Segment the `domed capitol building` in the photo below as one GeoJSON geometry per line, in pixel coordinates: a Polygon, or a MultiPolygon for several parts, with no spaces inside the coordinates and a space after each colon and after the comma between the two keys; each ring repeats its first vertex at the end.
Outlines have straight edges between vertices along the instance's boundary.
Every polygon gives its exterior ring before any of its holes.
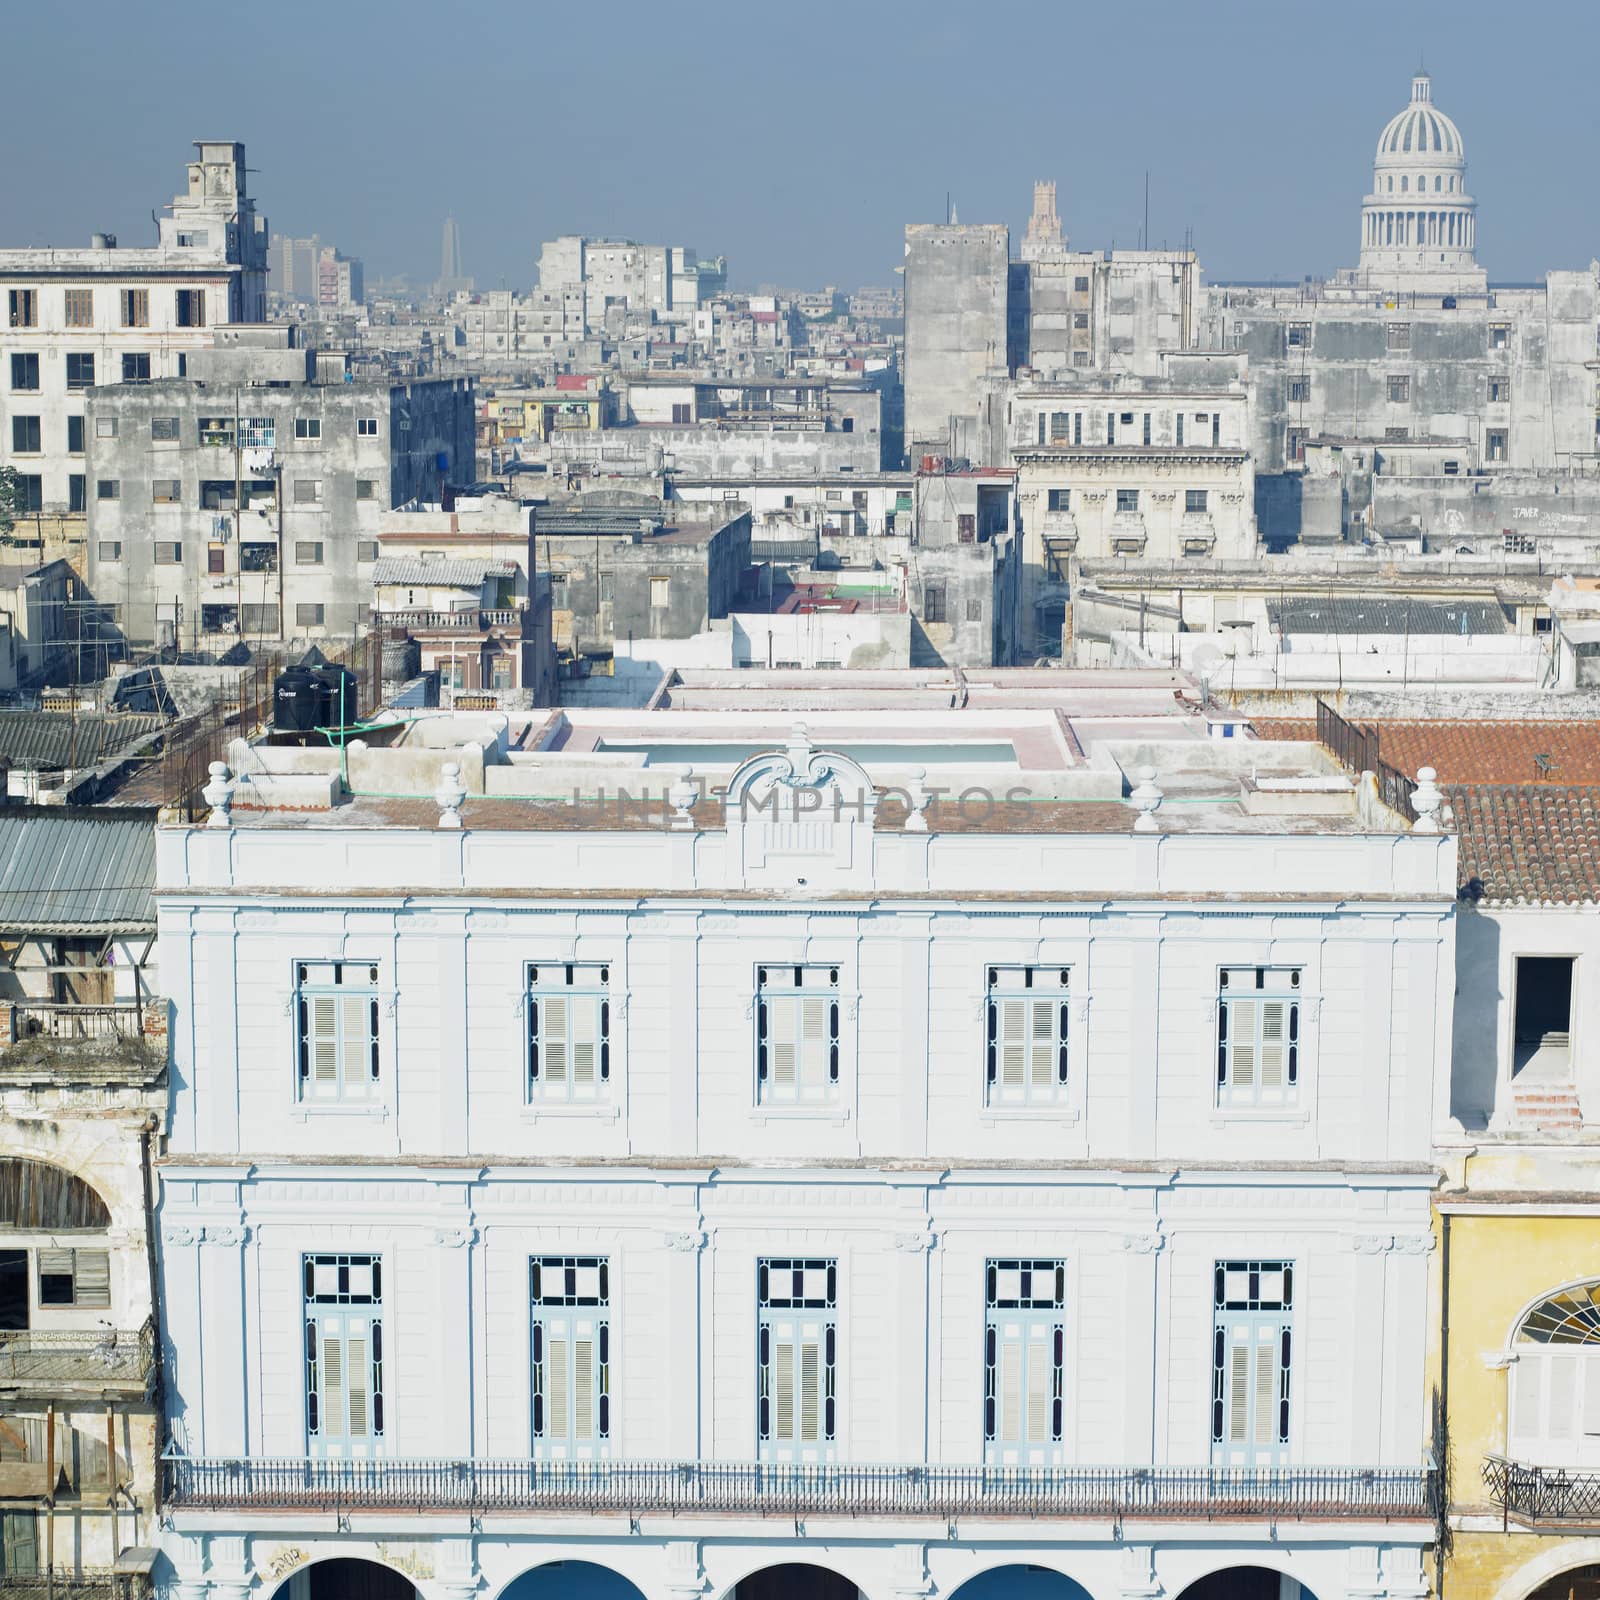
{"type": "Polygon", "coordinates": [[[1410,103],[1387,123],[1377,143],[1372,191],[1363,200],[1360,275],[1369,282],[1390,274],[1438,279],[1447,292],[1470,288],[1481,293],[1487,286],[1486,275],[1476,262],[1476,203],[1467,192],[1464,141],[1455,123],[1433,105],[1430,75],[1420,71],[1413,80],[1410,103]]]}

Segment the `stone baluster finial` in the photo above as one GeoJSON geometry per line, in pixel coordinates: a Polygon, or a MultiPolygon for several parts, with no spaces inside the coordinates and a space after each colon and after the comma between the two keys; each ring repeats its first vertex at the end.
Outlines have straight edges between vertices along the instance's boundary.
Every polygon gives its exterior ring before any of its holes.
{"type": "Polygon", "coordinates": [[[1133,825],[1135,831],[1146,832],[1159,831],[1155,816],[1164,799],[1163,791],[1155,784],[1156,770],[1151,765],[1137,769],[1138,784],[1131,790],[1130,801],[1140,812],[1133,825]]]}
{"type": "Polygon", "coordinates": [[[462,827],[460,811],[461,805],[466,796],[466,788],[462,780],[460,764],[448,762],[442,766],[438,785],[433,796],[441,811],[438,827],[444,829],[458,829],[462,827]]]}
{"type": "Polygon", "coordinates": [[[1413,833],[1436,834],[1441,831],[1439,816],[1444,797],[1436,782],[1437,774],[1433,767],[1425,766],[1418,769],[1416,785],[1411,796],[1412,806],[1417,815],[1412,827],[1413,833]]]}
{"type": "Polygon", "coordinates": [[[211,809],[207,826],[214,828],[228,828],[232,826],[230,809],[235,786],[226,764],[220,761],[214,761],[209,764],[210,781],[202,788],[201,797],[211,809]]]}

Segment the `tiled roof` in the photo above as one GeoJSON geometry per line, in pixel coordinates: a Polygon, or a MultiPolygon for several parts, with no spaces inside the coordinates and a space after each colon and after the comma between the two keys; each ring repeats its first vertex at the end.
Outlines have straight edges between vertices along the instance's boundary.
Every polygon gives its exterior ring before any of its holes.
{"type": "MultiPolygon", "coordinates": [[[[1433,765],[1442,784],[1496,784],[1551,783],[1558,785],[1600,784],[1600,720],[1402,720],[1357,718],[1359,727],[1377,730],[1381,758],[1414,779],[1420,766],[1433,765]],[[1543,766],[1535,757],[1548,758],[1543,766]]],[[[1286,718],[1251,718],[1251,727],[1264,739],[1315,739],[1315,721],[1286,718]]]]}
{"type": "MultiPolygon", "coordinates": [[[[1421,766],[1432,765],[1447,796],[1459,842],[1459,881],[1475,898],[1494,903],[1600,903],[1600,721],[1543,719],[1517,722],[1457,719],[1434,721],[1379,720],[1360,724],[1377,730],[1381,758],[1413,778],[1421,766]],[[1535,756],[1548,757],[1549,765],[1542,770],[1535,756]]],[[[1252,718],[1251,727],[1264,739],[1315,738],[1315,725],[1289,718],[1252,718]]]]}
{"type": "Polygon", "coordinates": [[[1459,840],[1459,881],[1477,897],[1492,903],[1600,903],[1600,787],[1543,784],[1444,785],[1459,840]]]}

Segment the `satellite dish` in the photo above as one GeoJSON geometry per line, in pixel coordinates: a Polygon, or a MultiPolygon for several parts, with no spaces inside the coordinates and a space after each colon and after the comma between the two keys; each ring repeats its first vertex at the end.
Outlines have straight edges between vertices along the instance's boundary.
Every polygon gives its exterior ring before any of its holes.
{"type": "Polygon", "coordinates": [[[1224,653],[1216,645],[1209,643],[1201,643],[1194,651],[1191,660],[1194,668],[1202,678],[1208,678],[1220,668],[1225,659],[1224,653]]]}

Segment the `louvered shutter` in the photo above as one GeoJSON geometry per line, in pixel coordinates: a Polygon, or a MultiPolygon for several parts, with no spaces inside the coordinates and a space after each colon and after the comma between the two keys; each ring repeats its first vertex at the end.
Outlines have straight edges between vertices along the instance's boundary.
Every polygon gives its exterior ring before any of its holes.
{"type": "Polygon", "coordinates": [[[828,1078],[829,1048],[829,999],[825,996],[807,996],[801,1001],[802,1057],[801,1068],[802,1078],[806,1087],[815,1087],[824,1084],[828,1078]]]}
{"type": "Polygon", "coordinates": [[[1228,1438],[1230,1443],[1243,1444],[1248,1440],[1249,1367],[1251,1351],[1249,1346],[1236,1337],[1229,1350],[1229,1415],[1228,1438]]]}
{"type": "Polygon", "coordinates": [[[324,1437],[341,1437],[345,1434],[348,1414],[347,1410],[344,1371],[344,1345],[337,1332],[330,1329],[322,1334],[322,1404],[321,1431],[324,1437]]]}
{"type": "Polygon", "coordinates": [[[558,1324],[550,1329],[547,1356],[548,1375],[547,1396],[548,1421],[547,1432],[551,1438],[564,1439],[571,1437],[570,1382],[570,1346],[565,1328],[558,1324]]]}
{"type": "Polygon", "coordinates": [[[371,1430],[370,1382],[371,1375],[369,1342],[365,1335],[352,1334],[346,1345],[348,1404],[348,1432],[353,1439],[367,1438],[371,1430]]]}
{"type": "Polygon", "coordinates": [[[1034,1327],[1029,1343],[1027,1370],[1027,1420],[1026,1437],[1029,1443],[1047,1442],[1051,1436],[1050,1416],[1052,1395],[1052,1366],[1050,1356],[1048,1330],[1042,1327],[1034,1327]]]}
{"type": "Polygon", "coordinates": [[[358,1089],[370,1078],[371,1010],[371,996],[343,996],[339,1002],[341,1013],[341,1066],[346,1090],[358,1089]]]}
{"type": "Polygon", "coordinates": [[[574,1086],[593,1088],[597,1078],[599,1051],[599,1001],[591,997],[571,1002],[570,1021],[572,1040],[571,1076],[574,1086]]]}
{"type": "Polygon", "coordinates": [[[1231,1084],[1237,1089],[1254,1088],[1256,1078],[1257,1003],[1252,1001],[1234,1001],[1230,1003],[1229,1033],[1232,1044],[1231,1055],[1231,1084]]]}
{"type": "Polygon", "coordinates": [[[773,1351],[773,1397],[774,1435],[777,1440],[786,1442],[793,1439],[795,1418],[795,1381],[794,1346],[788,1339],[780,1339],[775,1343],[773,1351]]]}
{"type": "Polygon", "coordinates": [[[1002,1033],[1001,1038],[1001,1083],[1008,1088],[1021,1088],[1025,1080],[1025,1025],[1027,1002],[1021,999],[1006,999],[1001,1004],[1002,1033]]]}
{"type": "Polygon", "coordinates": [[[567,997],[549,997],[542,1002],[542,1034],[541,1041],[545,1081],[552,1086],[564,1086],[567,1081],[571,1005],[567,997]]]}
{"type": "Polygon", "coordinates": [[[594,1436],[595,1382],[594,1343],[592,1339],[581,1338],[574,1341],[572,1362],[574,1382],[573,1421],[573,1439],[583,1441],[591,1440],[594,1436]]]}
{"type": "Polygon", "coordinates": [[[810,1443],[818,1441],[820,1434],[820,1348],[814,1340],[804,1340],[800,1347],[800,1442],[810,1443]]]}
{"type": "Polygon", "coordinates": [[[1276,1442],[1276,1426],[1278,1381],[1277,1340],[1264,1330],[1265,1337],[1259,1335],[1255,1348],[1254,1397],[1254,1443],[1260,1446],[1268,1446],[1276,1442]]]}
{"type": "Polygon", "coordinates": [[[1259,1081],[1262,1088],[1279,1088],[1284,1083],[1287,1042],[1287,1016],[1290,1002],[1279,1000],[1259,1001],[1260,1033],[1259,1081]]]}
{"type": "Polygon", "coordinates": [[[775,1087],[791,1090],[796,1086],[799,1057],[799,1030],[801,1009],[799,1001],[775,998],[768,1001],[769,1033],[772,1067],[772,1080],[775,1087]]]}
{"type": "Polygon", "coordinates": [[[1036,1089],[1047,1089],[1054,1080],[1054,1035],[1053,1022],[1054,1002],[1038,998],[1028,1004],[1031,1015],[1031,1028],[1029,1072],[1031,1086],[1036,1089]]]}
{"type": "Polygon", "coordinates": [[[338,1002],[334,996],[313,996],[310,1003],[312,1037],[311,1042],[312,1075],[317,1093],[336,1094],[339,1079],[338,1002]]]}
{"type": "Polygon", "coordinates": [[[1003,1338],[1000,1353],[1000,1437],[1007,1442],[1015,1442],[1020,1439],[1023,1374],[1021,1345],[1014,1333],[1003,1338]]]}
{"type": "Polygon", "coordinates": [[[110,1257],[108,1251],[80,1250],[74,1253],[74,1302],[77,1306],[89,1308],[109,1308],[111,1303],[110,1290],[110,1257]]]}

